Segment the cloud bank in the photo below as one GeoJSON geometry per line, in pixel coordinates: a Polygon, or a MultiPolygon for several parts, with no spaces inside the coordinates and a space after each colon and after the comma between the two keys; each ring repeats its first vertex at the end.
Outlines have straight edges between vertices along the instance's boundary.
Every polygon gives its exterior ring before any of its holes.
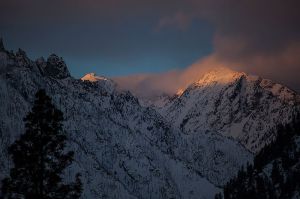
{"type": "Polygon", "coordinates": [[[218,62],[217,63],[213,56],[211,56],[206,58],[202,59],[183,70],[175,70],[159,74],[140,74],[122,77],[117,77],[113,78],[117,83],[121,89],[129,90],[136,95],[143,98],[147,98],[163,94],[171,95],[175,94],[178,90],[186,88],[190,84],[195,81],[199,79],[208,71],[218,67],[225,67],[218,62]]]}
{"type": "MultiPolygon", "coordinates": [[[[174,27],[174,31],[184,31],[190,28],[195,21],[206,21],[214,27],[213,44],[213,52],[185,69],[172,71],[160,74],[145,74],[115,78],[122,87],[143,95],[160,92],[173,93],[179,88],[185,87],[190,83],[200,78],[203,73],[212,67],[219,66],[229,67],[233,69],[259,75],[282,83],[300,92],[300,13],[300,0],[182,0],[147,0],[143,1],[137,0],[86,0],[60,0],[48,1],[28,0],[24,1],[14,0],[0,1],[0,19],[1,27],[14,26],[30,27],[39,24],[64,24],[92,23],[96,21],[100,24],[108,23],[113,24],[120,20],[147,19],[158,19],[156,24],[149,29],[155,31],[163,31],[167,28],[174,27]]],[[[84,32],[88,31],[83,28],[84,32]]]]}
{"type": "Polygon", "coordinates": [[[201,59],[194,64],[181,71],[173,71],[158,75],[150,74],[137,75],[128,77],[115,78],[124,87],[140,95],[150,95],[154,92],[159,92],[174,93],[177,89],[185,87],[202,76],[204,72],[214,67],[222,66],[232,68],[232,69],[262,76],[284,84],[300,92],[300,13],[298,9],[300,6],[300,1],[294,0],[281,1],[279,0],[256,0],[252,1],[238,0],[217,0],[213,1],[203,0],[197,1],[187,0],[191,7],[190,12],[178,15],[176,12],[170,16],[162,18],[158,26],[160,27],[173,25],[174,26],[187,28],[190,23],[185,20],[206,20],[213,24],[215,30],[213,43],[214,47],[214,52],[210,55],[201,59]],[[182,16],[189,16],[181,20],[182,16]]]}

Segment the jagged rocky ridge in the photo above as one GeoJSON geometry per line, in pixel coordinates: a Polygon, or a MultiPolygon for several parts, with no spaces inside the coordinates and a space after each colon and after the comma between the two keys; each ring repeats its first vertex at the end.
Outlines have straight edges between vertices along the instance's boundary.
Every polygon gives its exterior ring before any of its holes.
{"type": "Polygon", "coordinates": [[[82,198],[211,198],[220,190],[217,186],[224,185],[231,177],[235,175],[239,167],[252,159],[252,154],[234,140],[223,136],[213,130],[200,131],[202,133],[185,134],[175,127],[155,110],[151,108],[141,106],[136,98],[128,92],[118,91],[112,81],[101,78],[94,81],[73,79],[70,74],[65,64],[61,58],[53,54],[46,60],[41,58],[36,61],[31,61],[21,49],[16,53],[6,51],[0,41],[0,172],[1,179],[8,174],[11,165],[6,149],[24,130],[23,118],[31,108],[35,92],[43,87],[51,97],[56,106],[63,111],[65,119],[65,128],[67,132],[69,142],[68,147],[75,152],[75,163],[65,173],[66,180],[75,173],[79,171],[82,175],[84,186],[84,192],[82,198]]]}
{"type": "Polygon", "coordinates": [[[241,143],[248,149],[255,153],[276,138],[275,129],[277,125],[289,123],[299,109],[300,98],[298,94],[284,86],[263,78],[256,76],[247,75],[246,73],[233,71],[226,68],[218,68],[206,74],[203,78],[189,86],[184,92],[169,102],[163,107],[157,109],[168,121],[172,123],[183,132],[187,134],[198,134],[204,131],[211,130],[215,131],[222,135],[233,138],[241,143]]]}

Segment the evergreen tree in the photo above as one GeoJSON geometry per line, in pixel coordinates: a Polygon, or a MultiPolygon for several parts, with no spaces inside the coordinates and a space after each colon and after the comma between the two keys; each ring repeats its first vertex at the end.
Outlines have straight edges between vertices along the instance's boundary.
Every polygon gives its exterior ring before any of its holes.
{"type": "Polygon", "coordinates": [[[272,181],[274,185],[279,183],[281,186],[283,183],[283,176],[281,175],[279,166],[276,160],[273,163],[271,175],[272,181]]]}
{"type": "Polygon", "coordinates": [[[58,199],[79,198],[82,191],[82,186],[79,174],[76,174],[76,181],[68,184],[63,182],[62,176],[64,169],[72,163],[74,154],[72,151],[68,152],[64,151],[66,144],[66,136],[64,132],[62,123],[63,119],[63,115],[61,111],[55,108],[51,101],[51,97],[47,96],[44,90],[41,90],[36,93],[36,97],[32,111],[24,118],[26,132],[20,136],[19,140],[15,141],[9,148],[9,154],[11,155],[14,166],[10,171],[10,176],[2,181],[2,198],[7,199],[17,199],[21,198],[28,199],[58,199]]]}

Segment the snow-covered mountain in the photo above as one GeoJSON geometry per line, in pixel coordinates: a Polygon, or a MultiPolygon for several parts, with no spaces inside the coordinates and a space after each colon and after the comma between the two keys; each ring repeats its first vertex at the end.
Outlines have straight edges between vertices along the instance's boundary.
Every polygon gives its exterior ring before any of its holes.
{"type": "Polygon", "coordinates": [[[298,94],[284,86],[263,78],[256,76],[247,75],[246,73],[233,71],[226,68],[218,68],[208,73],[201,79],[191,85],[179,95],[162,108],[158,108],[158,111],[170,122],[187,134],[196,134],[204,131],[213,130],[224,136],[231,137],[243,144],[245,147],[253,152],[257,152],[266,144],[273,140],[275,135],[273,130],[279,124],[284,124],[288,123],[299,109],[300,98],[298,94]]]}
{"type": "Polygon", "coordinates": [[[157,108],[161,108],[163,107],[172,100],[172,97],[167,94],[162,94],[154,95],[150,97],[149,96],[145,97],[137,96],[138,99],[140,104],[145,107],[151,107],[156,109],[157,108]]]}
{"type": "MultiPolygon", "coordinates": [[[[214,194],[221,190],[217,187],[225,184],[230,178],[234,176],[239,168],[248,161],[252,161],[253,155],[234,139],[225,137],[212,128],[193,133],[187,133],[184,127],[182,132],[178,127],[161,115],[153,108],[141,106],[137,98],[125,91],[119,91],[111,80],[90,74],[81,79],[72,78],[63,59],[54,54],[50,55],[47,59],[41,58],[35,61],[30,60],[22,49],[15,53],[6,51],[0,41],[0,166],[0,179],[7,175],[11,166],[7,152],[7,147],[24,132],[23,118],[31,109],[36,91],[42,87],[51,97],[56,107],[63,111],[65,119],[64,125],[68,136],[68,147],[75,152],[75,161],[72,167],[65,172],[66,179],[79,171],[82,175],[84,186],[83,198],[213,198],[214,194]]],[[[168,110],[171,110],[172,105],[168,105],[168,110]]]]}

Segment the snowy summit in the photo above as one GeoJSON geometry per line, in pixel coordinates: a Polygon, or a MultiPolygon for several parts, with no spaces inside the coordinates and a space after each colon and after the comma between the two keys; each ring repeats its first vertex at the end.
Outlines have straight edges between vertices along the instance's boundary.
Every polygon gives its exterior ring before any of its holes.
{"type": "Polygon", "coordinates": [[[94,73],[89,73],[87,74],[81,78],[81,80],[86,81],[95,82],[97,81],[108,80],[107,78],[100,76],[98,76],[94,73]]]}

